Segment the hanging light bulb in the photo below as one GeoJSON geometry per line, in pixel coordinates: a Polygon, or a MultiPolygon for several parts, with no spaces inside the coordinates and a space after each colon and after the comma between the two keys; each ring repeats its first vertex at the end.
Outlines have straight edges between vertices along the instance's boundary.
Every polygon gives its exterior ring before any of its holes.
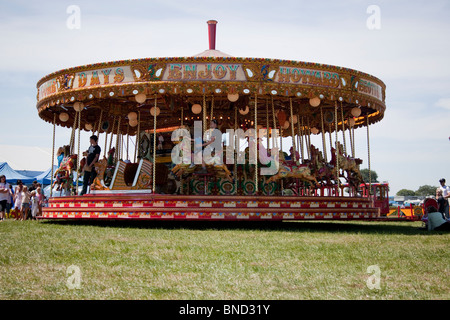
{"type": "Polygon", "coordinates": [[[70,116],[66,113],[64,112],[59,115],[59,119],[63,122],[64,122],[68,121],[69,117],[70,116]]]}
{"type": "Polygon", "coordinates": [[[144,93],[140,93],[136,95],[135,96],[135,100],[139,103],[141,104],[145,102],[147,98],[145,94],[144,93]]]}
{"type": "Polygon", "coordinates": [[[137,126],[138,122],[138,120],[136,119],[132,120],[129,120],[129,124],[132,128],[133,127],[137,126]]]}
{"type": "Polygon", "coordinates": [[[73,106],[74,110],[78,112],[83,110],[84,108],[84,104],[81,102],[75,102],[73,106]]]}
{"type": "MultiPolygon", "coordinates": [[[[155,107],[152,107],[150,110],[150,113],[153,117],[155,114],[155,107]]],[[[156,116],[159,116],[160,112],[160,108],[158,107],[156,107],[156,116]]]]}
{"type": "Polygon", "coordinates": [[[312,98],[309,101],[310,105],[313,107],[317,107],[319,106],[321,102],[320,98],[316,97],[312,98]]]}
{"type": "Polygon", "coordinates": [[[298,121],[297,116],[298,115],[293,115],[293,117],[289,117],[289,122],[293,122],[293,124],[297,124],[298,121]]]}
{"type": "Polygon", "coordinates": [[[355,117],[359,117],[361,114],[361,109],[357,107],[355,107],[351,110],[351,114],[355,117]]]}
{"type": "Polygon", "coordinates": [[[137,114],[136,112],[132,112],[128,113],[128,119],[131,120],[136,120],[138,115],[137,114]]]}
{"type": "Polygon", "coordinates": [[[350,118],[348,122],[351,127],[353,127],[355,124],[355,119],[354,118],[350,118]]]}
{"type": "Polygon", "coordinates": [[[239,94],[237,93],[229,93],[227,96],[228,100],[231,102],[236,102],[239,98],[239,94]]]}
{"type": "Polygon", "coordinates": [[[202,111],[202,106],[199,104],[194,104],[191,109],[194,114],[200,114],[202,111]]]}
{"type": "Polygon", "coordinates": [[[311,133],[314,134],[318,134],[319,133],[319,129],[315,128],[317,127],[312,127],[314,128],[311,128],[311,133]]]}

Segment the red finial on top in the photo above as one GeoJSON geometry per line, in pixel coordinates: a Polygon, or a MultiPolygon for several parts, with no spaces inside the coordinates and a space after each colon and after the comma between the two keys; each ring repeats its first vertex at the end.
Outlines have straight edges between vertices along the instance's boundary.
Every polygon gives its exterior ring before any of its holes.
{"type": "Polygon", "coordinates": [[[209,49],[211,50],[215,50],[216,36],[216,24],[219,23],[215,20],[210,20],[208,21],[207,22],[208,26],[209,42],[209,49]]]}

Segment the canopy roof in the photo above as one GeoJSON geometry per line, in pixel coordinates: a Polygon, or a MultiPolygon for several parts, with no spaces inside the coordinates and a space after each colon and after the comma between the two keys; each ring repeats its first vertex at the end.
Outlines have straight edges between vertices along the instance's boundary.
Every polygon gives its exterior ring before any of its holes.
{"type": "Polygon", "coordinates": [[[198,54],[193,56],[194,57],[211,57],[215,58],[226,57],[232,57],[232,56],[222,52],[218,50],[214,50],[210,49],[211,50],[206,50],[198,54]]]}
{"type": "MultiPolygon", "coordinates": [[[[336,116],[339,122],[338,130],[347,129],[351,123],[350,118],[354,120],[356,128],[380,121],[385,115],[385,84],[376,77],[356,70],[335,66],[306,62],[258,58],[245,58],[233,57],[215,49],[210,35],[210,49],[192,57],[151,58],[100,63],[62,70],[48,75],[38,82],[37,108],[40,117],[46,121],[66,127],[80,127],[81,129],[135,135],[137,131],[153,129],[153,117],[149,111],[156,106],[160,112],[157,118],[157,128],[180,126],[182,116],[184,121],[201,120],[204,114],[193,112],[192,106],[199,103],[206,116],[218,119],[220,128],[233,128],[235,116],[239,126],[248,125],[255,119],[254,110],[257,105],[257,123],[274,127],[273,115],[283,110],[288,120],[291,113],[296,116],[303,129],[309,130],[315,128],[326,131],[335,131],[334,120],[336,116]],[[82,109],[80,114],[81,124],[75,122],[78,108],[82,109]],[[132,120],[138,113],[139,125],[132,120]],[[246,109],[251,112],[238,112],[246,109]]],[[[215,26],[216,21],[208,21],[209,26],[215,26]]],[[[280,121],[275,126],[279,127],[285,124],[280,121]]]]}

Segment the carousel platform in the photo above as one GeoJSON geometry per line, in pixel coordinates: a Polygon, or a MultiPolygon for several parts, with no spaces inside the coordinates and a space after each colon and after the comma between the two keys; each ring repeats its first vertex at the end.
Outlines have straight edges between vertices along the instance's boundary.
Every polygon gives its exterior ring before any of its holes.
{"type": "Polygon", "coordinates": [[[371,220],[380,217],[379,210],[368,197],[354,197],[326,196],[322,197],[312,196],[249,196],[195,195],[171,195],[155,194],[141,190],[137,192],[130,191],[124,192],[102,192],[81,196],[56,197],[50,198],[48,207],[43,208],[43,214],[41,219],[101,219],[118,220],[125,219],[148,220],[155,219],[178,220],[233,220],[237,221],[251,220],[272,221],[291,220],[371,220]]]}

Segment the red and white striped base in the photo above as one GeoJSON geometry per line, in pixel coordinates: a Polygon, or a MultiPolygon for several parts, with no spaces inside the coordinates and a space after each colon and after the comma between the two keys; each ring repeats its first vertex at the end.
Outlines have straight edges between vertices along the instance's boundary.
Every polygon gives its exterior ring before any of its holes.
{"type": "Polygon", "coordinates": [[[282,196],[197,196],[175,195],[163,195],[141,192],[118,193],[109,192],[81,196],[50,198],[48,207],[43,208],[42,219],[165,219],[182,220],[188,219],[211,220],[277,220],[332,219],[373,219],[379,217],[379,209],[375,207],[370,199],[362,197],[308,197],[282,196]]]}

